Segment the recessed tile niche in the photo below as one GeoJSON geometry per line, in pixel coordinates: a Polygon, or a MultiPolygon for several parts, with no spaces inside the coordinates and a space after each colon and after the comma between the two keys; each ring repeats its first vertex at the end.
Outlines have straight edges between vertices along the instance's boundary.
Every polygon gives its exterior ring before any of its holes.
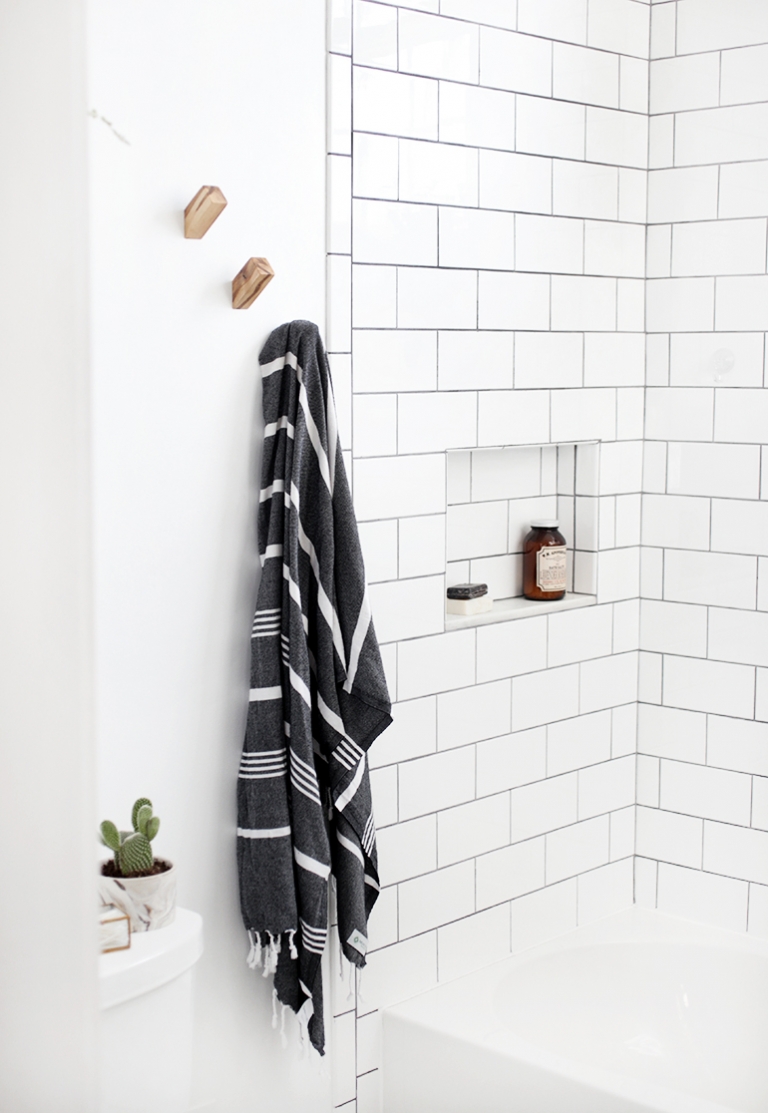
{"type": "Polygon", "coordinates": [[[598,538],[599,442],[589,442],[498,447],[447,451],[446,586],[467,581],[487,583],[495,602],[493,611],[470,617],[446,615],[446,629],[503,621],[537,613],[589,605],[596,601],[598,538]],[[557,517],[568,546],[567,593],[563,600],[544,603],[527,600],[522,596],[522,547],[532,519],[557,517]]]}

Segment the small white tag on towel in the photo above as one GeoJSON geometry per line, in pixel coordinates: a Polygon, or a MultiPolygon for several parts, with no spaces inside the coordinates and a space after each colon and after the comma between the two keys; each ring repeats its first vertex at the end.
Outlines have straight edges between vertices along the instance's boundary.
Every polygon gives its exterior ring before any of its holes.
{"type": "Polygon", "coordinates": [[[354,931],[347,940],[348,945],[357,950],[361,955],[366,955],[368,942],[366,937],[357,931],[354,931]]]}

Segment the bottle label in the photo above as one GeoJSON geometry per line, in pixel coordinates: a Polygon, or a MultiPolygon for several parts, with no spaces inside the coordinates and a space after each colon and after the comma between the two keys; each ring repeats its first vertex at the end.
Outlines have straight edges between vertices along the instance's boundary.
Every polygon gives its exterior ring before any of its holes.
{"type": "Polygon", "coordinates": [[[566,566],[567,562],[566,553],[566,546],[545,546],[538,550],[536,558],[537,562],[536,584],[539,590],[547,592],[562,592],[566,590],[566,566]]]}

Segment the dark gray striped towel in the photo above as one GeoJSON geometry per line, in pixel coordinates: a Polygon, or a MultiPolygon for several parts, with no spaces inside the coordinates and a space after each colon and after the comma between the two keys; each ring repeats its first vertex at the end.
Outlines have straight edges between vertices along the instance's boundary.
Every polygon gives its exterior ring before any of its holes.
{"type": "Polygon", "coordinates": [[[298,321],[278,327],[269,337],[260,356],[263,385],[264,447],[258,526],[262,573],[252,634],[251,686],[247,729],[238,783],[238,858],[242,915],[251,940],[250,966],[264,965],[264,974],[273,973],[276,998],[296,1012],[318,1051],[324,1050],[321,961],[328,928],[328,877],[335,876],[340,943],[346,958],[357,966],[365,965],[368,915],[378,895],[377,857],[366,751],[379,733],[391,723],[389,696],[367,600],[365,577],[355,518],[339,445],[327,359],[314,323],[298,321]]]}

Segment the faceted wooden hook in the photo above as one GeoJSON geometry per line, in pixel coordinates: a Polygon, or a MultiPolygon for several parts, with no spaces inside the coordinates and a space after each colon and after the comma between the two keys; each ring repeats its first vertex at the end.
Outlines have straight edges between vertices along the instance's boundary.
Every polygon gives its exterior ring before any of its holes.
{"type": "Polygon", "coordinates": [[[184,238],[201,239],[206,233],[227,205],[227,201],[220,189],[215,186],[203,186],[188,204],[184,212],[184,238]]]}
{"type": "Polygon", "coordinates": [[[254,302],[274,276],[274,271],[266,258],[260,257],[251,257],[232,281],[232,304],[234,309],[242,309],[247,308],[254,302]]]}

